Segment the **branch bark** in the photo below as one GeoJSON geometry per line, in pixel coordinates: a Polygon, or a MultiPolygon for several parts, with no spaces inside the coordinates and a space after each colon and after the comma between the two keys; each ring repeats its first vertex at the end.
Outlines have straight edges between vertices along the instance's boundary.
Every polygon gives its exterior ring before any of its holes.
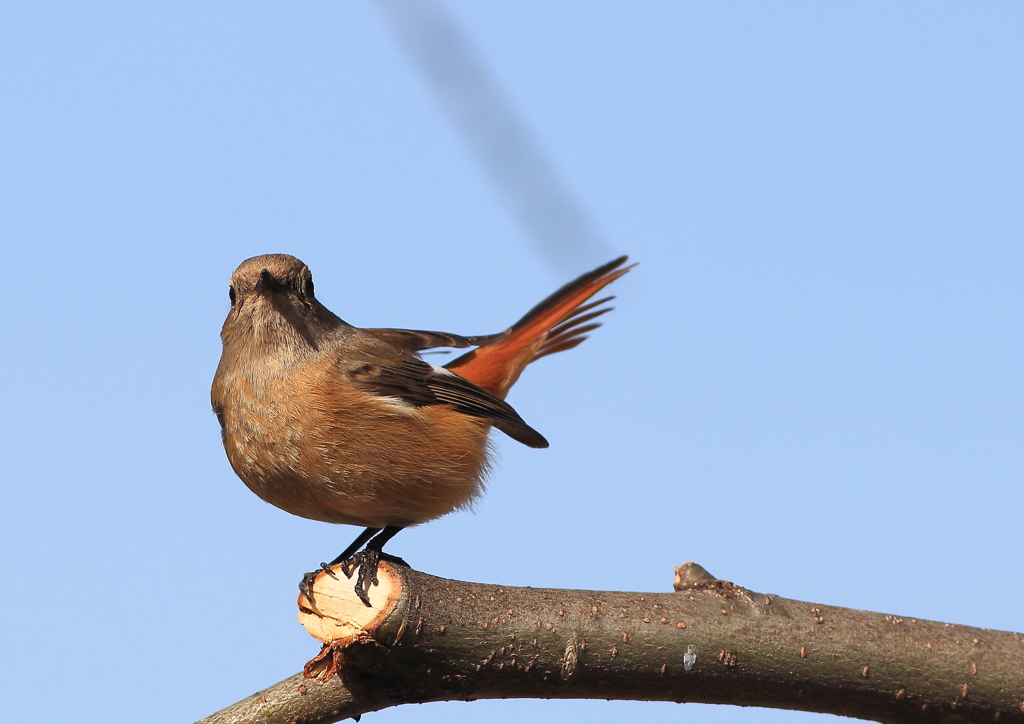
{"type": "Polygon", "coordinates": [[[313,602],[300,595],[300,621],[325,645],[304,671],[207,718],[201,724],[239,724],[243,722],[323,724],[400,704],[488,698],[587,698],[716,703],[822,712],[883,722],[1024,722],[1024,639],[1022,635],[802,602],[754,592],[715,578],[693,563],[677,568],[676,593],[639,593],[517,588],[452,581],[414,571],[395,558],[380,563],[380,586],[371,589],[372,608],[366,608],[352,593],[352,581],[339,574],[318,576],[313,586],[313,602]]]}

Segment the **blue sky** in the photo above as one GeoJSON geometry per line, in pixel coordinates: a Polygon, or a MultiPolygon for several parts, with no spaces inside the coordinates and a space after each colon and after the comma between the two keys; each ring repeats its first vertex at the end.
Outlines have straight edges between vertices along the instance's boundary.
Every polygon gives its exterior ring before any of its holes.
{"type": "MultiPolygon", "coordinates": [[[[616,309],[589,342],[528,369],[509,400],[552,444],[540,452],[496,436],[500,463],[478,508],[402,533],[388,548],[422,570],[446,577],[521,585],[667,592],[675,565],[690,560],[750,588],[792,598],[1000,629],[1023,630],[1021,569],[1024,213],[1024,10],[1019,4],[558,2],[478,3],[449,1],[447,6],[613,254],[628,253],[641,265],[615,285],[616,309]]],[[[208,398],[232,269],[248,255],[286,251],[311,265],[320,299],[349,323],[482,334],[501,330],[569,277],[605,260],[586,253],[556,268],[521,227],[372,2],[38,2],[8,7],[0,33],[0,231],[4,254],[0,523],[0,686],[11,720],[190,722],[295,672],[318,648],[294,620],[300,574],[343,548],[357,531],[294,518],[261,502],[236,479],[225,460],[208,398]]],[[[370,716],[378,722],[555,719],[739,722],[823,720],[812,715],[691,705],[524,701],[402,707],[370,716]]]]}

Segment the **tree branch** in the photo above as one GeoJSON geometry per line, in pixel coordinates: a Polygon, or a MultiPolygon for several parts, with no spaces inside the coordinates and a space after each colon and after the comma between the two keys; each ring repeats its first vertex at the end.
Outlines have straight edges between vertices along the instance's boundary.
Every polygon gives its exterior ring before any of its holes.
{"type": "Polygon", "coordinates": [[[820,605],[756,593],[711,576],[693,563],[677,569],[676,593],[662,594],[515,588],[446,580],[415,571],[393,558],[380,564],[380,586],[371,590],[372,609],[356,600],[350,578],[320,574],[313,585],[313,602],[300,596],[300,621],[325,644],[320,654],[305,666],[308,677],[296,675],[203,720],[203,724],[255,722],[321,724],[404,703],[491,698],[588,698],[715,703],[821,712],[884,722],[1024,722],[1024,639],[1022,635],[820,605]]]}

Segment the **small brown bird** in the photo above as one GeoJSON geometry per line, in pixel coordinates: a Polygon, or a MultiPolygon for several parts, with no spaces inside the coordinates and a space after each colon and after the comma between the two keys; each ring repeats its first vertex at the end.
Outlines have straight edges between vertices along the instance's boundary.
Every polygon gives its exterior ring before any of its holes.
{"type": "Polygon", "coordinates": [[[366,605],[383,545],[404,527],[422,523],[468,505],[479,494],[488,466],[488,434],[492,425],[528,447],[543,448],[549,443],[503,399],[526,366],[541,357],[577,346],[598,324],[594,320],[611,309],[601,306],[613,297],[589,301],[593,295],[628,271],[625,255],[571,282],[537,305],[512,327],[495,335],[465,337],[439,332],[352,327],[317,301],[310,271],[299,259],[281,253],[248,258],[233,272],[229,289],[231,307],[221,332],[223,351],[210,393],[228,458],[241,480],[262,499],[297,516],[327,522],[363,526],[367,529],[336,560],[348,575],[359,564],[356,592],[366,605]],[[466,348],[477,347],[442,368],[424,361],[418,352],[437,347],[466,348]]]}

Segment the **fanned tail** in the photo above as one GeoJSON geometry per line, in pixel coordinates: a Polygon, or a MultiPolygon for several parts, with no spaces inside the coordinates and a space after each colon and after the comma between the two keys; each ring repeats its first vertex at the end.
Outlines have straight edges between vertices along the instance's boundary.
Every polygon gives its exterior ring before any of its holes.
{"type": "Polygon", "coordinates": [[[629,271],[633,266],[623,267],[629,257],[622,256],[584,275],[562,287],[537,305],[515,324],[503,333],[482,337],[468,338],[470,342],[481,346],[451,362],[446,367],[503,399],[526,365],[542,357],[572,348],[580,344],[601,323],[593,321],[612,309],[602,306],[615,297],[610,296],[594,301],[588,301],[603,288],[629,271]]]}

